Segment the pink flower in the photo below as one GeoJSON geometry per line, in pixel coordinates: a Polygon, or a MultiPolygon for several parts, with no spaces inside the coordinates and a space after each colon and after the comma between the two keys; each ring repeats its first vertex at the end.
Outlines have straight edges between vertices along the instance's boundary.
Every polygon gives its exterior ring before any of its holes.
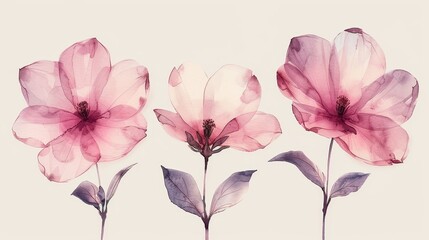
{"type": "Polygon", "coordinates": [[[43,148],[38,155],[39,166],[42,173],[51,181],[62,182],[72,179],[82,174],[96,163],[115,160],[127,154],[141,140],[146,136],[146,122],[144,118],[139,112],[145,104],[149,88],[148,73],[146,67],[138,65],[134,60],[124,60],[111,67],[109,52],[98,40],[94,38],[73,44],[62,53],[58,62],[50,61],[39,61],[20,69],[19,75],[22,91],[28,105],[19,115],[13,126],[13,133],[17,139],[31,146],[43,148]]]}
{"type": "Polygon", "coordinates": [[[290,43],[285,64],[278,69],[277,76],[278,86],[284,95],[293,100],[293,112],[297,120],[305,129],[336,140],[339,145],[352,156],[372,165],[385,165],[402,162],[407,156],[408,134],[400,125],[409,119],[412,115],[419,89],[417,80],[409,73],[403,70],[395,70],[385,74],[386,61],[383,52],[374,39],[358,28],[352,28],[344,31],[336,37],[332,46],[327,40],[313,35],[306,35],[293,38],[290,43]]]}
{"type": "Polygon", "coordinates": [[[212,77],[208,78],[203,70],[199,66],[191,64],[183,64],[178,69],[174,68],[169,76],[169,92],[171,101],[177,113],[159,109],[154,110],[158,119],[168,133],[181,141],[186,141],[193,150],[200,152],[205,158],[227,147],[231,147],[245,151],[252,151],[263,148],[280,135],[281,129],[278,120],[272,115],[257,111],[261,95],[261,88],[257,79],[249,69],[234,65],[226,65],[219,69],[212,77]]]}

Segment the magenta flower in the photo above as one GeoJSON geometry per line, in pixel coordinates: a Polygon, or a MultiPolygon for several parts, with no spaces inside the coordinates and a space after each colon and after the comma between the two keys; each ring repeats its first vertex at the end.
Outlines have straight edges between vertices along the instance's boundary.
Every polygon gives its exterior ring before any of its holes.
{"type": "Polygon", "coordinates": [[[278,69],[277,76],[277,83],[283,94],[293,101],[293,112],[297,120],[305,129],[335,140],[341,147],[352,156],[372,165],[386,165],[402,162],[407,156],[408,134],[400,125],[409,119],[415,106],[419,88],[417,80],[409,73],[403,70],[395,70],[385,74],[386,64],[384,54],[374,39],[358,28],[350,28],[339,34],[332,45],[325,39],[312,35],[306,35],[293,38],[290,43],[285,64],[278,69]]]}
{"type": "Polygon", "coordinates": [[[205,73],[199,66],[191,64],[183,64],[178,69],[174,68],[170,74],[169,83],[169,92],[171,101],[177,113],[159,109],[154,110],[159,120],[170,135],[182,141],[186,141],[193,150],[200,152],[203,156],[207,157],[227,147],[231,147],[245,151],[252,151],[263,148],[280,135],[281,129],[278,120],[272,115],[257,111],[261,95],[261,90],[259,82],[250,69],[234,65],[225,65],[215,73],[212,77],[208,78],[205,73]]]}
{"type": "Polygon", "coordinates": [[[58,62],[50,61],[39,61],[20,69],[19,76],[23,94],[29,106],[22,111],[15,122],[13,128],[13,132],[16,138],[29,145],[42,148],[38,156],[40,170],[51,181],[62,182],[72,179],[82,174],[96,163],[115,160],[127,154],[141,140],[146,136],[146,122],[144,118],[139,112],[145,104],[149,88],[149,81],[147,69],[132,60],[125,60],[111,66],[109,51],[95,38],[73,44],[62,53],[58,62]]]}

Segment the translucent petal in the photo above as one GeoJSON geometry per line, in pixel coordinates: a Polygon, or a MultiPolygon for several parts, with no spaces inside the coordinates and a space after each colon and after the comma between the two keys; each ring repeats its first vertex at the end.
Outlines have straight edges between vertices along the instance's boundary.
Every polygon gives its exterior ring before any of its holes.
{"type": "Polygon", "coordinates": [[[96,39],[92,38],[75,44],[68,48],[61,54],[59,64],[59,71],[61,83],[66,97],[75,105],[83,101],[87,101],[91,109],[98,109],[97,103],[102,91],[106,84],[111,69],[110,56],[106,48],[96,39]]]}
{"type": "Polygon", "coordinates": [[[204,119],[213,119],[216,126],[212,136],[216,137],[222,130],[229,121],[239,116],[245,116],[247,113],[248,119],[240,119],[244,122],[249,121],[257,110],[259,105],[261,94],[261,88],[257,79],[249,69],[235,65],[225,65],[216,72],[208,81],[204,94],[204,119]]]}
{"type": "Polygon", "coordinates": [[[250,121],[249,121],[243,126],[239,128],[239,130],[228,135],[228,139],[221,145],[228,146],[245,151],[254,151],[263,148],[269,144],[281,134],[281,128],[279,123],[276,117],[272,115],[261,112],[257,112],[250,121]]]}

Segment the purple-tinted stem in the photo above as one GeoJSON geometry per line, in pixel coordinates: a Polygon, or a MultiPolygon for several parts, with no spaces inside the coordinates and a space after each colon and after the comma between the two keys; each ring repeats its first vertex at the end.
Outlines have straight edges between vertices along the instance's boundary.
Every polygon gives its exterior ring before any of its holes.
{"type": "Polygon", "coordinates": [[[205,229],[205,240],[209,240],[209,226],[210,218],[207,213],[206,206],[206,178],[208,165],[209,157],[205,156],[204,157],[204,169],[203,188],[203,194],[202,199],[204,208],[204,212],[203,221],[205,229]]]}
{"type": "Polygon", "coordinates": [[[104,236],[104,232],[105,222],[107,216],[107,212],[104,212],[100,213],[100,215],[102,220],[101,229],[101,240],[103,240],[104,236]]]}
{"type": "Polygon", "coordinates": [[[322,213],[323,211],[322,230],[322,240],[325,240],[325,234],[326,216],[329,204],[331,199],[330,198],[328,199],[329,193],[328,195],[329,184],[330,164],[332,150],[334,138],[332,138],[330,142],[328,154],[327,165],[326,184],[323,190],[324,196],[323,202],[323,206],[322,213]]]}
{"type": "MultiPolygon", "coordinates": [[[[101,240],[103,240],[104,236],[104,231],[105,223],[107,216],[107,206],[106,204],[102,204],[102,209],[100,210],[99,211],[100,216],[102,221],[101,226],[101,240]]],[[[98,163],[96,163],[97,177],[98,177],[99,187],[101,187],[101,180],[98,165],[98,163]]],[[[104,199],[103,201],[105,201],[104,199]]]]}

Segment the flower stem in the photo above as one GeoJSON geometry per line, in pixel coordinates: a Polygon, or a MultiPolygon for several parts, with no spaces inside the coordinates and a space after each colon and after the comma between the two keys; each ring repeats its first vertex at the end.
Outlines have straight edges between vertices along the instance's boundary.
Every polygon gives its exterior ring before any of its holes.
{"type": "Polygon", "coordinates": [[[94,164],[96,165],[97,176],[98,178],[99,186],[101,186],[101,183],[99,170],[98,163],[94,164]]]}
{"type": "MultiPolygon", "coordinates": [[[[99,212],[102,222],[101,225],[101,240],[103,240],[104,236],[104,231],[105,223],[107,216],[107,205],[103,204],[102,205],[101,211],[100,209],[99,212]]],[[[99,187],[101,187],[101,181],[100,174],[99,170],[98,163],[95,164],[96,166],[97,175],[98,179],[99,187]]]]}
{"type": "Polygon", "coordinates": [[[205,230],[205,240],[209,240],[209,230],[207,227],[205,230]]]}
{"type": "Polygon", "coordinates": [[[203,194],[202,198],[204,209],[204,214],[203,219],[205,230],[205,240],[209,240],[209,225],[210,219],[207,213],[206,206],[206,178],[208,165],[209,157],[205,156],[204,157],[204,169],[203,188],[203,194]]]}
{"type": "Polygon", "coordinates": [[[325,240],[325,232],[326,220],[326,216],[329,204],[331,199],[329,197],[328,199],[329,193],[328,191],[329,187],[329,183],[330,167],[330,163],[332,150],[334,139],[333,137],[330,142],[328,154],[327,163],[327,167],[326,184],[323,190],[324,196],[323,202],[323,206],[322,213],[323,211],[322,230],[322,240],[325,240]]]}
{"type": "Polygon", "coordinates": [[[107,217],[107,216],[106,212],[100,212],[101,220],[102,218],[101,229],[101,240],[103,240],[104,236],[104,233],[105,221],[107,217]]]}

